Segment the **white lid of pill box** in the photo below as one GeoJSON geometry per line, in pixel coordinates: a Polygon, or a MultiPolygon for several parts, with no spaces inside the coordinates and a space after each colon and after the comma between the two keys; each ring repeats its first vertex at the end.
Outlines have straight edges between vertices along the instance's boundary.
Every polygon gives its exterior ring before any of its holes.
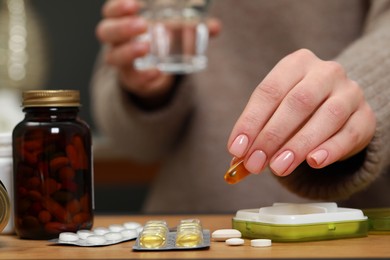
{"type": "Polygon", "coordinates": [[[248,209],[238,210],[234,219],[237,220],[257,222],[265,223],[269,224],[288,225],[335,222],[352,221],[357,221],[366,220],[367,218],[360,209],[346,208],[338,207],[336,203],[332,202],[325,202],[323,203],[308,203],[304,204],[290,203],[275,203],[271,206],[258,209],[248,209]]]}

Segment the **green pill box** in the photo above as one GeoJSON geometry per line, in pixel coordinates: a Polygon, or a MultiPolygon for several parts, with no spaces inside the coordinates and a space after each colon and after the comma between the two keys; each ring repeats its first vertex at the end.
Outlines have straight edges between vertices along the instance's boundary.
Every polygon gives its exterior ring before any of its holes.
{"type": "Polygon", "coordinates": [[[308,203],[304,204],[284,203],[275,203],[269,207],[263,207],[259,209],[245,209],[237,211],[235,216],[232,221],[233,228],[241,232],[243,237],[252,239],[259,238],[265,238],[270,239],[276,242],[296,242],[347,238],[367,236],[369,227],[368,218],[364,215],[362,210],[349,208],[344,208],[338,207],[336,203],[330,202],[322,203],[308,203]]]}
{"type": "Polygon", "coordinates": [[[370,208],[368,209],[363,209],[364,214],[368,217],[369,227],[369,231],[376,232],[376,231],[381,232],[390,232],[390,208],[370,208]]]}

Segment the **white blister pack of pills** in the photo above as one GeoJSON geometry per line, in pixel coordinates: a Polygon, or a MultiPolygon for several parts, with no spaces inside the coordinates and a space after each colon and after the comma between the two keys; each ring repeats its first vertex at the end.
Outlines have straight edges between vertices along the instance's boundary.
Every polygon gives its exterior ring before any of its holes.
{"type": "Polygon", "coordinates": [[[115,244],[131,240],[136,239],[143,228],[142,225],[136,222],[127,222],[122,224],[114,224],[107,227],[97,227],[91,230],[79,230],[76,232],[64,232],[60,233],[58,238],[50,240],[48,241],[60,244],[80,246],[85,246],[89,247],[94,246],[106,246],[115,244]]]}

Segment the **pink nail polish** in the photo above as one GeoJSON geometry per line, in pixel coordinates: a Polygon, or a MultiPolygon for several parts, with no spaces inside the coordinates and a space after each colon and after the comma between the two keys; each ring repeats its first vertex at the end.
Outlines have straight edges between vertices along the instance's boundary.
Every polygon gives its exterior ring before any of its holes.
{"type": "Polygon", "coordinates": [[[247,136],[242,134],[243,135],[240,135],[235,139],[230,147],[229,152],[236,157],[242,157],[246,151],[246,150],[248,146],[249,140],[247,136]]]}
{"type": "Polygon", "coordinates": [[[279,176],[283,176],[284,174],[293,162],[294,160],[294,153],[290,151],[285,151],[277,157],[270,165],[270,168],[279,176]]]}
{"type": "Polygon", "coordinates": [[[317,151],[310,156],[315,162],[317,166],[321,165],[327,158],[328,156],[328,152],[325,150],[319,150],[317,151]]]}
{"type": "Polygon", "coordinates": [[[253,152],[245,164],[245,166],[249,172],[256,174],[259,174],[264,167],[264,165],[266,161],[266,155],[263,151],[259,150],[257,150],[253,152]]]}

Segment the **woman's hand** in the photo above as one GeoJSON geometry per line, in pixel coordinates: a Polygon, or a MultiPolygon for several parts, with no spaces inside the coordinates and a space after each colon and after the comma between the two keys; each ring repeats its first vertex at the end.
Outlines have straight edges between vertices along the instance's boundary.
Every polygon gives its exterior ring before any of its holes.
{"type": "MultiPolygon", "coordinates": [[[[102,9],[103,18],[96,27],[96,35],[101,42],[109,46],[109,50],[106,52],[105,59],[107,63],[117,68],[119,72],[119,76],[123,86],[126,90],[142,98],[154,98],[169,92],[170,88],[173,84],[173,76],[163,73],[156,69],[141,71],[136,70],[133,65],[135,59],[146,55],[149,51],[149,43],[134,40],[140,35],[146,32],[148,25],[146,20],[138,15],[141,6],[139,2],[135,0],[109,0],[104,5],[102,9]]],[[[210,36],[217,35],[220,29],[220,23],[212,18],[209,23],[210,36]]]]}
{"type": "Polygon", "coordinates": [[[146,98],[150,96],[155,96],[167,92],[172,82],[172,76],[162,73],[156,69],[144,71],[138,71],[134,69],[133,63],[136,58],[146,55],[149,51],[149,47],[147,43],[134,40],[139,36],[146,32],[148,26],[146,20],[139,16],[138,12],[140,8],[140,4],[134,0],[109,0],[103,5],[102,12],[103,19],[99,23],[96,29],[96,35],[101,42],[107,45],[109,49],[105,54],[105,61],[118,69],[120,80],[124,89],[138,96],[146,98]]]}
{"type": "Polygon", "coordinates": [[[373,137],[376,125],[376,118],[371,108],[364,98],[363,91],[356,82],[348,78],[341,65],[333,61],[322,61],[309,50],[301,49],[287,56],[280,61],[257,87],[254,91],[246,107],[236,123],[233,129],[228,142],[228,150],[235,157],[244,158],[244,164],[247,170],[252,173],[260,173],[267,165],[277,176],[286,176],[305,160],[312,168],[321,168],[340,160],[346,159],[363,150],[373,137]]]}

